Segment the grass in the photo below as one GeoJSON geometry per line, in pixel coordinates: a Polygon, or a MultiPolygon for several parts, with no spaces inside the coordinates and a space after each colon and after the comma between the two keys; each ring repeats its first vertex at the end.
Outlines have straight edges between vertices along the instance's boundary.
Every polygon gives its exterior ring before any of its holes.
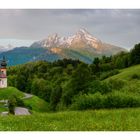
{"type": "Polygon", "coordinates": [[[0,107],[0,113],[3,112],[8,111],[8,108],[0,107]]]}
{"type": "Polygon", "coordinates": [[[41,112],[46,112],[48,109],[48,103],[44,101],[45,100],[38,98],[40,97],[34,96],[28,99],[25,99],[24,102],[25,106],[26,106],[30,108],[34,111],[41,112]]]}
{"type": "Polygon", "coordinates": [[[108,78],[107,80],[111,78],[112,79],[119,79],[128,81],[131,80],[132,75],[134,74],[138,74],[140,77],[140,65],[136,65],[134,66],[120,70],[120,73],[118,74],[108,78]]]}
{"type": "MultiPolygon", "coordinates": [[[[25,104],[25,108],[26,107],[33,110],[33,111],[42,112],[46,112],[48,108],[48,103],[44,101],[45,100],[39,98],[39,97],[32,95],[34,96],[28,99],[25,99],[23,100],[25,104]]],[[[23,92],[19,91],[17,88],[13,87],[6,87],[8,88],[4,88],[0,89],[0,100],[4,100],[3,99],[5,100],[10,98],[10,96],[15,95],[20,98],[24,97],[25,95],[24,96],[23,92]]],[[[0,112],[5,111],[6,109],[6,107],[5,109],[1,103],[0,104],[0,112]]]]}
{"type": "Polygon", "coordinates": [[[122,89],[120,89],[120,92],[127,92],[132,94],[136,94],[136,95],[140,96],[140,79],[138,78],[131,78],[135,75],[138,75],[136,76],[140,77],[140,65],[136,65],[134,66],[120,70],[120,73],[111,77],[108,78],[103,81],[109,81],[111,79],[116,80],[120,80],[124,81],[125,84],[124,85],[122,89]]]}
{"type": "Polygon", "coordinates": [[[18,97],[23,97],[23,95],[24,97],[23,92],[20,91],[16,88],[12,87],[9,87],[5,88],[1,88],[0,91],[0,100],[7,99],[11,96],[14,95],[16,95],[18,97]]]}
{"type": "Polygon", "coordinates": [[[140,130],[140,108],[133,108],[129,109],[125,108],[127,109],[123,109],[103,110],[98,110],[78,111],[59,112],[57,113],[36,113],[32,115],[28,116],[12,116],[0,117],[0,130],[9,131],[128,131],[133,130],[137,131],[140,130]]]}

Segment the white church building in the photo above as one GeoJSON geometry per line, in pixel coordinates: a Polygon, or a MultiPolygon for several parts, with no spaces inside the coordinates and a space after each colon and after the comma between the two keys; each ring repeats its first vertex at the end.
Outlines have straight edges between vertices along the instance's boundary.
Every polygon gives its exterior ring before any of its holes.
{"type": "Polygon", "coordinates": [[[7,76],[6,67],[7,65],[5,57],[4,56],[0,63],[0,88],[6,88],[7,86],[7,76]]]}

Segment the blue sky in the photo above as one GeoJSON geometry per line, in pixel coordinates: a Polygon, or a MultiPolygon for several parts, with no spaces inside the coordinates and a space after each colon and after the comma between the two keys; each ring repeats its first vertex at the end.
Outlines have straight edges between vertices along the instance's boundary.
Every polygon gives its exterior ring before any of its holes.
{"type": "Polygon", "coordinates": [[[47,36],[52,34],[57,33],[61,36],[69,36],[75,34],[75,32],[81,28],[84,28],[94,36],[100,39],[105,42],[110,43],[122,47],[128,48],[132,48],[136,43],[140,42],[139,35],[140,37],[140,10],[124,10],[118,9],[114,10],[112,9],[108,10],[94,9],[93,10],[85,9],[78,10],[74,9],[60,9],[62,10],[53,9],[49,10],[45,9],[23,10],[18,9],[10,10],[6,9],[2,10],[1,8],[0,13],[0,45],[7,44],[22,45],[22,46],[26,45],[30,45],[33,41],[42,39],[47,38],[47,36]],[[11,39],[15,39],[11,41],[11,39]]]}

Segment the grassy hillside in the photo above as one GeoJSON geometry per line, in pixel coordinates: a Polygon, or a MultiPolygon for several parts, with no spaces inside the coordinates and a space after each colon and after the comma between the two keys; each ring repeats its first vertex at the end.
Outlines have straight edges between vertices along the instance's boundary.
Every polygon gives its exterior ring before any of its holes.
{"type": "Polygon", "coordinates": [[[140,130],[140,108],[133,108],[129,109],[121,109],[107,110],[103,110],[75,111],[64,112],[52,113],[39,113],[29,116],[14,116],[0,117],[0,130],[25,131],[39,131],[37,130],[43,131],[47,130],[56,131],[62,130],[63,131],[75,131],[73,130],[80,131],[91,131],[100,130],[105,131],[103,130],[109,131],[113,131],[136,130],[140,130]]]}
{"type": "MultiPolygon", "coordinates": [[[[26,107],[34,111],[40,112],[44,112],[47,111],[48,107],[47,101],[46,103],[44,100],[39,98],[39,97],[33,95],[33,97],[27,99],[23,99],[25,106],[26,107]]],[[[5,100],[10,98],[10,96],[14,95],[18,97],[19,98],[21,98],[25,96],[23,92],[19,91],[17,88],[13,87],[8,87],[6,88],[0,89],[0,100],[4,100],[3,99],[5,100]]],[[[0,107],[0,112],[4,111],[8,110],[4,108],[1,102],[0,107]]]]}
{"type": "Polygon", "coordinates": [[[125,69],[120,70],[120,73],[111,77],[110,77],[104,81],[109,81],[111,79],[116,80],[120,80],[124,82],[124,85],[122,89],[120,89],[120,93],[121,92],[127,93],[126,92],[131,94],[134,95],[140,96],[140,65],[136,65],[125,69]]]}
{"type": "Polygon", "coordinates": [[[40,97],[34,96],[28,99],[25,99],[24,102],[25,105],[30,108],[34,111],[41,112],[46,112],[48,109],[48,103],[44,101],[45,100],[38,98],[40,97]]]}
{"type": "Polygon", "coordinates": [[[6,87],[8,88],[4,88],[0,89],[0,100],[7,99],[11,96],[14,95],[15,95],[20,98],[23,97],[24,97],[24,96],[23,92],[19,91],[17,88],[13,87],[6,87]]]}
{"type": "Polygon", "coordinates": [[[111,77],[110,77],[107,79],[105,80],[112,79],[120,79],[130,82],[133,80],[135,80],[139,79],[140,75],[140,65],[134,65],[136,66],[131,66],[131,67],[120,70],[120,73],[111,77]],[[135,74],[139,76],[137,78],[133,78],[134,73],[135,74]]]}

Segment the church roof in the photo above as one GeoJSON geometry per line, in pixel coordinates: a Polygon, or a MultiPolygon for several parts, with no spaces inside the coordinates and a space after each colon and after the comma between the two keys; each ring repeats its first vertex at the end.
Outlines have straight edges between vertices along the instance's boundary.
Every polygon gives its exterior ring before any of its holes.
{"type": "Polygon", "coordinates": [[[3,58],[0,63],[1,68],[6,68],[7,64],[5,57],[3,55],[3,58]]]}

